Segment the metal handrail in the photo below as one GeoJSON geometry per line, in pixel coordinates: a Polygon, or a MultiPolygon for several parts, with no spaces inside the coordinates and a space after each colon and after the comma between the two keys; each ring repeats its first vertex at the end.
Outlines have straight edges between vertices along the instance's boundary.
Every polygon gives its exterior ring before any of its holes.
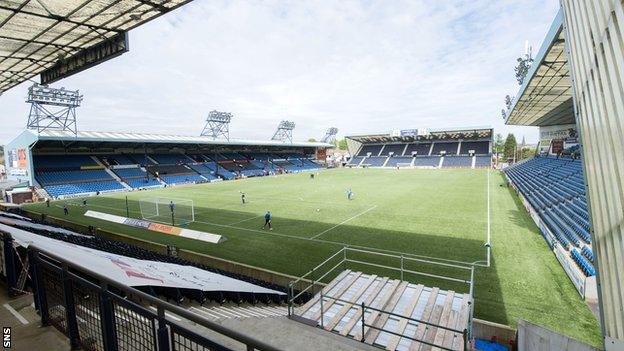
{"type": "Polygon", "coordinates": [[[347,259],[347,262],[351,262],[381,268],[404,272],[420,275],[441,279],[446,280],[458,282],[468,284],[470,284],[470,281],[464,280],[457,278],[448,277],[422,272],[409,270],[401,268],[397,268],[378,264],[351,259],[347,259]]]}
{"type": "MultiPolygon", "coordinates": [[[[364,323],[364,326],[394,335],[399,337],[408,339],[437,348],[442,349],[448,351],[457,351],[454,349],[448,348],[443,346],[428,342],[427,341],[404,335],[391,331],[380,328],[373,325],[364,323]]],[[[461,332],[461,333],[464,339],[464,343],[465,345],[465,340],[467,337],[466,332],[465,330],[461,332]]]]}
{"type": "MultiPolygon", "coordinates": [[[[327,272],[325,274],[318,278],[313,280],[305,289],[301,290],[300,290],[298,294],[292,297],[292,299],[296,299],[311,288],[315,286],[318,282],[341,265],[344,263],[341,261],[327,272]]],[[[294,286],[294,283],[290,283],[293,284],[290,286],[294,286]]]]}
{"type": "Polygon", "coordinates": [[[350,247],[346,247],[347,250],[352,251],[366,253],[371,253],[376,255],[397,258],[401,258],[413,261],[421,262],[426,263],[431,263],[436,265],[440,265],[450,267],[464,269],[469,270],[471,266],[465,265],[458,265],[447,263],[411,257],[411,254],[405,254],[397,255],[374,251],[364,250],[350,247]]]}
{"type": "Polygon", "coordinates": [[[296,284],[302,280],[303,280],[309,275],[322,266],[342,252],[347,248],[345,247],[344,247],[338,251],[318,265],[291,283],[294,284],[292,285],[296,284]]]}
{"type": "Polygon", "coordinates": [[[31,243],[27,249],[34,251],[35,257],[40,253],[55,260],[79,271],[83,272],[105,284],[112,286],[121,291],[140,298],[155,306],[160,310],[165,310],[198,324],[255,349],[270,351],[280,351],[280,349],[242,333],[224,326],[194,313],[153,296],[134,288],[118,282],[91,270],[78,265],[43,248],[31,243]]]}

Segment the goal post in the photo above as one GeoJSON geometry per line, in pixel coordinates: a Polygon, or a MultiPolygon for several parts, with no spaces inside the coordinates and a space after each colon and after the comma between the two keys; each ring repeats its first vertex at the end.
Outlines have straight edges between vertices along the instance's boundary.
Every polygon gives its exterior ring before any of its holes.
{"type": "Polygon", "coordinates": [[[142,219],[155,222],[172,225],[186,225],[194,221],[194,205],[193,200],[176,198],[162,197],[155,197],[153,198],[148,198],[140,199],[139,203],[142,219]]]}

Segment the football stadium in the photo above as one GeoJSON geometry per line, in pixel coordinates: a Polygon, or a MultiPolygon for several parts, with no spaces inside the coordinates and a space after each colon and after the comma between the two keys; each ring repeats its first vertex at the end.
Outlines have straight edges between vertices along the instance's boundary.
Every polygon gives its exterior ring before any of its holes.
{"type": "MultiPolygon", "coordinates": [[[[208,111],[204,128],[193,135],[170,133],[165,125],[159,133],[80,129],[82,92],[59,87],[56,82],[128,52],[128,31],[185,6],[191,1],[86,1],[43,6],[42,1],[10,1],[0,6],[0,93],[31,80],[25,96],[30,111],[23,129],[4,145],[5,179],[0,179],[0,241],[3,347],[21,350],[548,350],[624,350],[624,232],[623,103],[622,3],[615,1],[580,2],[564,0],[516,93],[502,113],[507,126],[532,126],[540,132],[536,150],[522,160],[500,156],[495,128],[488,126],[417,127],[419,120],[406,120],[401,129],[358,134],[329,126],[319,140],[299,141],[293,133],[299,123],[275,117],[273,135],[265,140],[231,137],[233,112],[208,111]]],[[[176,123],[192,123],[196,116],[177,116],[176,123]]]]}

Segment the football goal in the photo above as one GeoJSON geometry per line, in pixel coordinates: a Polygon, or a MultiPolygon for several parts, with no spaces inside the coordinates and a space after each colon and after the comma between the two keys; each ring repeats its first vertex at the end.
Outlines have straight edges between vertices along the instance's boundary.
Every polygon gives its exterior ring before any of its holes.
{"type": "Polygon", "coordinates": [[[161,197],[156,197],[154,198],[145,198],[139,200],[140,210],[142,218],[149,221],[173,225],[186,225],[194,221],[194,208],[193,201],[188,199],[161,197]]]}
{"type": "Polygon", "coordinates": [[[398,163],[397,162],[396,167],[400,169],[408,168],[412,168],[412,167],[411,163],[398,163]]]}

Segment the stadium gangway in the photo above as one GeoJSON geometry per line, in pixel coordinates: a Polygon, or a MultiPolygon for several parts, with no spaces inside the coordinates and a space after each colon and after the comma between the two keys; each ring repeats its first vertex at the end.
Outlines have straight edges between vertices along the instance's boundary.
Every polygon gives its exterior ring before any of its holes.
{"type": "Polygon", "coordinates": [[[136,289],[119,283],[101,274],[87,269],[32,244],[28,248],[28,255],[30,263],[30,275],[33,279],[35,306],[41,317],[42,325],[54,325],[69,337],[71,348],[92,349],[93,343],[101,343],[101,348],[114,351],[121,349],[134,349],[138,346],[152,345],[152,349],[163,351],[188,349],[188,345],[194,345],[199,349],[222,350],[231,350],[231,348],[190,329],[191,322],[197,324],[192,328],[203,327],[244,346],[248,351],[255,350],[277,351],[280,349],[179,307],[136,289]],[[87,290],[93,305],[88,307],[84,302],[80,305],[74,299],[87,290]],[[79,317],[77,312],[94,306],[93,310],[88,310],[90,317],[88,321],[79,317]],[[139,300],[144,304],[139,304],[119,294],[121,293],[139,300]],[[53,288],[48,291],[44,287],[51,287],[50,283],[59,287],[60,292],[53,288]],[[53,310],[49,308],[49,301],[58,303],[53,310]],[[50,279],[54,275],[60,277],[56,282],[50,279]],[[85,278],[85,276],[97,280],[99,284],[85,278]],[[157,310],[146,307],[145,302],[157,310]],[[184,321],[189,322],[188,326],[183,325],[184,321]],[[129,329],[123,335],[124,327],[129,329]],[[64,310],[60,314],[58,306],[64,310]],[[119,347],[118,343],[128,343],[119,347]],[[53,319],[50,312],[56,315],[53,319]],[[59,323],[56,318],[62,318],[59,323]],[[118,337],[121,332],[124,337],[118,337]]]}
{"type": "MultiPolygon", "coordinates": [[[[302,276],[288,284],[288,317],[294,316],[294,305],[296,300],[311,289],[314,296],[314,287],[321,284],[320,295],[320,324],[323,328],[324,313],[323,306],[323,297],[355,305],[353,301],[345,301],[323,294],[323,280],[342,266],[343,271],[347,269],[348,263],[352,263],[400,272],[400,280],[404,281],[405,273],[439,279],[452,282],[465,284],[469,286],[468,293],[470,297],[470,301],[474,301],[474,265],[462,265],[406,256],[359,249],[345,246],[302,276]],[[405,267],[405,261],[417,262],[453,268],[469,272],[471,278],[463,279],[407,269],[405,267]],[[348,252],[362,253],[381,257],[392,258],[400,260],[399,267],[396,267],[349,258],[348,252]],[[337,257],[341,257],[338,262],[322,274],[318,273],[321,269],[337,257]],[[295,287],[301,283],[308,285],[299,289],[295,287]]],[[[465,330],[451,330],[464,336],[464,350],[468,350],[467,343],[472,334],[472,324],[474,308],[472,303],[469,303],[468,323],[465,330]]],[[[419,323],[430,325],[430,323],[409,317],[399,315],[389,311],[378,310],[378,312],[403,318],[419,323]]],[[[439,345],[431,345],[422,340],[417,340],[408,336],[398,335],[409,339],[442,349],[450,350],[439,345]]],[[[376,308],[362,305],[363,310],[377,310],[376,308]]],[[[382,331],[397,335],[393,331],[380,329],[382,331]]],[[[443,329],[449,329],[442,326],[434,325],[443,329]]],[[[379,329],[377,326],[372,329],[379,329]]]]}

